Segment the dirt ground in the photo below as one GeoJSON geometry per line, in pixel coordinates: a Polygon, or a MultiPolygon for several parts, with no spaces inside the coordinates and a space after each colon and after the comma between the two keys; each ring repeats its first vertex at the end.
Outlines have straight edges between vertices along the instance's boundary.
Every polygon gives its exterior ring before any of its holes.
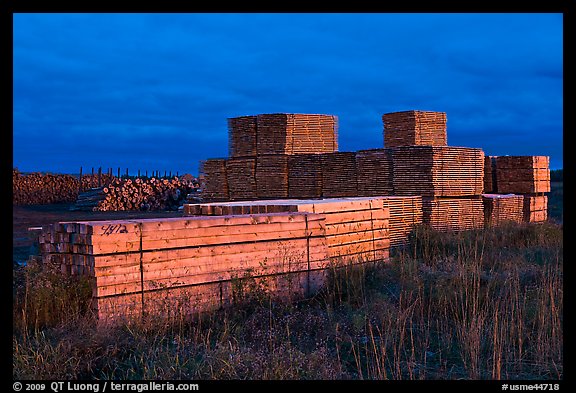
{"type": "Polygon", "coordinates": [[[39,227],[61,221],[105,220],[116,219],[141,218],[181,217],[183,212],[173,211],[158,211],[148,212],[134,211],[100,212],[70,211],[70,207],[74,204],[64,203],[62,204],[36,205],[22,206],[13,206],[13,263],[21,263],[27,260],[29,256],[37,253],[35,247],[37,231],[29,231],[28,228],[35,227],[39,227]]]}

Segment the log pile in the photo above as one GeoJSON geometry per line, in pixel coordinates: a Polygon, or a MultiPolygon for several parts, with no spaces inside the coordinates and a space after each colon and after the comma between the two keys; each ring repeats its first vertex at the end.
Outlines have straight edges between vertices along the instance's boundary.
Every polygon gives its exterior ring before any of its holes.
{"type": "Polygon", "coordinates": [[[484,185],[484,154],[482,150],[477,148],[429,146],[412,146],[408,147],[400,147],[392,149],[394,194],[406,196],[468,196],[482,194],[484,185]]]}
{"type": "Polygon", "coordinates": [[[514,222],[519,223],[523,222],[524,217],[523,215],[524,197],[521,195],[515,195],[511,194],[507,195],[491,194],[482,194],[482,198],[484,205],[484,219],[486,227],[495,227],[507,222],[514,222]]]}
{"type": "Polygon", "coordinates": [[[496,172],[495,167],[496,163],[495,156],[485,156],[484,163],[484,193],[497,193],[496,184],[496,172]]]}
{"type": "Polygon", "coordinates": [[[456,231],[476,229],[481,229],[484,225],[484,211],[482,198],[423,198],[423,222],[436,230],[443,231],[456,231]]]}
{"type": "Polygon", "coordinates": [[[499,193],[511,193],[526,194],[550,192],[550,181],[549,156],[496,156],[496,186],[499,193]]]}
{"type": "MultiPolygon", "coordinates": [[[[82,175],[82,182],[75,176],[63,174],[52,174],[32,173],[24,175],[17,170],[13,168],[13,205],[45,204],[71,202],[75,201],[80,192],[98,186],[98,175],[82,175]]],[[[108,182],[113,178],[107,174],[102,174],[100,178],[103,185],[108,182]]]]}
{"type": "Polygon", "coordinates": [[[234,215],[285,212],[309,212],[319,214],[325,217],[326,231],[326,238],[329,249],[329,255],[333,261],[351,263],[369,260],[386,260],[389,255],[390,240],[389,227],[390,210],[383,203],[383,198],[337,198],[317,200],[278,200],[196,204],[184,204],[184,214],[189,216],[202,215],[234,215]]]}
{"type": "Polygon", "coordinates": [[[163,304],[185,298],[187,307],[196,310],[217,308],[232,300],[236,279],[249,275],[256,277],[297,273],[296,280],[274,277],[269,281],[272,287],[293,285],[282,289],[286,292],[305,293],[309,291],[310,272],[326,268],[328,262],[325,232],[325,220],[322,215],[303,213],[285,213],[216,217],[194,217],[77,222],[63,222],[43,227],[40,239],[43,263],[59,266],[65,274],[92,276],[93,298],[99,317],[103,319],[133,315],[143,311],[152,312],[163,304]]]}
{"type": "Polygon", "coordinates": [[[356,153],[357,185],[357,196],[382,196],[394,194],[393,185],[392,153],[391,149],[371,149],[369,150],[361,150],[356,153]]]}
{"type": "Polygon", "coordinates": [[[201,180],[202,197],[207,200],[220,201],[229,199],[229,194],[226,167],[226,159],[209,159],[200,162],[199,172],[201,180]]]}
{"type": "Polygon", "coordinates": [[[543,222],[547,220],[548,204],[548,197],[544,195],[524,195],[523,214],[523,220],[526,222],[543,222]]]}
{"type": "Polygon", "coordinates": [[[422,145],[427,146],[447,146],[446,121],[447,123],[446,113],[442,112],[420,111],[411,110],[384,114],[382,117],[384,128],[384,146],[388,148],[393,147],[422,145]]]}
{"type": "Polygon", "coordinates": [[[420,225],[423,221],[422,196],[388,196],[383,198],[383,206],[389,208],[389,224],[390,242],[391,246],[398,246],[406,244],[409,240],[409,236],[415,225],[420,225]]]}
{"type": "Polygon", "coordinates": [[[230,200],[239,200],[256,199],[257,197],[256,182],[256,158],[229,158],[226,163],[227,184],[230,200]]]}
{"type": "Polygon", "coordinates": [[[253,157],[257,155],[256,146],[256,124],[257,116],[241,116],[243,117],[230,118],[228,119],[229,157],[253,157]]]}
{"type": "Polygon", "coordinates": [[[197,182],[183,181],[176,177],[170,180],[153,178],[147,179],[137,178],[133,180],[116,178],[104,187],[91,190],[79,195],[73,210],[110,211],[125,211],[134,210],[138,211],[163,210],[177,210],[189,194],[199,186],[197,182]]]}
{"type": "Polygon", "coordinates": [[[322,162],[321,164],[322,155],[314,154],[299,154],[297,155],[290,155],[288,159],[288,196],[291,198],[322,198],[322,162]]]}
{"type": "Polygon", "coordinates": [[[356,162],[356,156],[354,152],[337,152],[333,153],[327,153],[322,155],[322,196],[326,198],[345,197],[353,197],[358,196],[358,192],[356,162]]]}
{"type": "Polygon", "coordinates": [[[288,188],[289,179],[288,178],[288,155],[277,154],[279,155],[261,155],[256,158],[256,168],[255,172],[256,190],[257,198],[264,199],[287,198],[289,193],[288,188]]]}

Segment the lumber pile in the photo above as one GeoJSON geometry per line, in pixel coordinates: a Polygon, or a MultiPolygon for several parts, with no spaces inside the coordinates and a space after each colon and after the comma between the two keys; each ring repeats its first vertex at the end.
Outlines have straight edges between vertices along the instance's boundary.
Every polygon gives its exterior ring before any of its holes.
{"type": "Polygon", "coordinates": [[[496,185],[496,170],[495,156],[485,156],[484,163],[484,192],[488,194],[497,192],[496,185]]]}
{"type": "Polygon", "coordinates": [[[493,227],[498,226],[506,222],[514,222],[519,223],[523,222],[524,216],[523,217],[524,195],[516,195],[510,194],[506,195],[492,194],[482,194],[482,198],[484,205],[484,221],[486,227],[493,227]]]}
{"type": "Polygon", "coordinates": [[[423,145],[426,146],[447,146],[446,121],[447,123],[446,113],[442,112],[422,111],[411,110],[401,112],[387,113],[382,116],[384,137],[384,147],[393,147],[423,145]]]}
{"type": "Polygon", "coordinates": [[[327,153],[322,155],[322,196],[326,198],[345,197],[353,197],[358,196],[357,174],[356,163],[356,154],[353,152],[336,152],[332,153],[327,153]]]}
{"type": "Polygon", "coordinates": [[[548,197],[544,195],[524,195],[523,203],[523,220],[526,222],[543,222],[547,220],[548,204],[548,197]]]}
{"type": "Polygon", "coordinates": [[[288,194],[289,198],[322,198],[322,155],[316,154],[299,154],[297,155],[290,155],[288,159],[288,194]]]}
{"type": "Polygon", "coordinates": [[[483,202],[481,198],[476,197],[474,198],[423,198],[423,222],[436,230],[445,231],[458,231],[476,229],[481,229],[484,225],[484,213],[483,202]]]}
{"type": "Polygon", "coordinates": [[[237,200],[256,199],[257,197],[256,182],[256,158],[229,158],[226,163],[226,171],[229,196],[230,200],[237,200]]]}
{"type": "Polygon", "coordinates": [[[391,149],[370,149],[368,150],[361,150],[356,153],[357,185],[357,196],[382,196],[394,194],[393,185],[392,153],[391,149]]]}
{"type": "Polygon", "coordinates": [[[288,188],[289,179],[288,172],[288,155],[282,154],[276,155],[261,155],[256,158],[256,168],[255,172],[256,192],[257,197],[261,199],[287,198],[289,193],[288,188]]]}
{"type": "Polygon", "coordinates": [[[550,192],[550,181],[549,156],[496,156],[496,186],[499,193],[512,193],[525,194],[550,192]]]}
{"type": "Polygon", "coordinates": [[[201,180],[202,197],[208,200],[216,201],[229,200],[229,194],[226,167],[226,159],[209,159],[200,162],[199,173],[201,180]]]}
{"type": "Polygon", "coordinates": [[[228,145],[230,157],[253,157],[257,155],[256,145],[257,135],[257,131],[256,126],[257,116],[240,116],[242,117],[230,118],[228,120],[228,135],[229,141],[228,145]]]}
{"type": "Polygon", "coordinates": [[[307,212],[319,214],[325,217],[326,231],[326,239],[331,259],[335,261],[354,262],[361,260],[373,260],[388,259],[390,243],[389,236],[389,209],[383,205],[383,198],[336,198],[316,200],[280,200],[195,204],[184,204],[184,214],[188,216],[203,215],[234,215],[283,212],[307,212]]]}
{"type": "Polygon", "coordinates": [[[422,196],[388,196],[383,198],[383,206],[389,210],[389,233],[391,246],[398,246],[406,244],[409,240],[409,236],[415,226],[423,223],[422,196]]]}
{"type": "Polygon", "coordinates": [[[484,182],[484,154],[482,150],[477,148],[437,146],[411,146],[409,147],[399,147],[392,149],[394,195],[408,196],[420,195],[425,196],[463,196],[478,195],[483,192],[484,182]]]}
{"type": "Polygon", "coordinates": [[[131,179],[116,178],[104,187],[90,190],[79,195],[77,201],[71,210],[106,211],[125,211],[176,210],[186,199],[187,195],[200,185],[194,181],[183,181],[176,177],[169,180],[152,178],[148,179],[139,178],[131,179]]]}
{"type": "MultiPolygon", "coordinates": [[[[43,227],[40,237],[40,246],[44,263],[58,265],[65,274],[93,276],[92,286],[95,305],[101,319],[143,311],[150,312],[156,307],[155,300],[163,302],[183,294],[191,296],[189,306],[198,309],[219,307],[231,293],[235,279],[302,272],[324,269],[328,263],[325,233],[325,219],[322,215],[307,213],[282,213],[211,217],[193,217],[75,222],[62,222],[43,227]],[[227,283],[227,293],[222,293],[222,283],[227,283]]],[[[296,294],[309,289],[300,287],[308,281],[296,280],[298,287],[292,288],[296,294]]]]}

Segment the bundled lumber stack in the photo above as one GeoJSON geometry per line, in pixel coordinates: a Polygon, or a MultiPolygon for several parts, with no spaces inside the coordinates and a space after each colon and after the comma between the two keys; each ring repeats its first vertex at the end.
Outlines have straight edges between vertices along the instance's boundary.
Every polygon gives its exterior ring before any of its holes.
{"type": "Polygon", "coordinates": [[[391,246],[399,246],[407,243],[410,235],[415,225],[423,223],[422,196],[388,196],[383,198],[383,206],[389,209],[389,224],[390,242],[391,246]]]}
{"type": "Polygon", "coordinates": [[[257,116],[241,116],[243,117],[230,118],[228,119],[229,155],[231,157],[253,157],[257,155],[256,146],[256,124],[257,116]]]}
{"type": "Polygon", "coordinates": [[[288,196],[291,198],[322,198],[322,162],[321,164],[322,155],[314,154],[299,154],[297,155],[290,155],[288,159],[288,185],[289,183],[288,196]]]}
{"type": "Polygon", "coordinates": [[[281,200],[194,204],[184,204],[184,215],[234,215],[279,212],[310,212],[322,215],[326,220],[326,237],[329,250],[329,256],[335,261],[354,262],[365,260],[379,260],[388,258],[390,245],[389,234],[389,208],[384,206],[383,198],[356,197],[358,198],[337,198],[317,200],[281,200]]]}
{"type": "Polygon", "coordinates": [[[485,156],[484,165],[484,193],[497,193],[496,184],[496,179],[495,156],[485,156]]]}
{"type": "Polygon", "coordinates": [[[548,210],[548,197],[544,195],[524,195],[523,202],[523,222],[543,222],[547,220],[548,216],[547,214],[548,210]]]}
{"type": "Polygon", "coordinates": [[[228,200],[229,196],[226,166],[226,159],[210,159],[200,162],[199,170],[202,181],[201,186],[202,192],[202,196],[205,200],[216,201],[228,200]]]}
{"type": "MultiPolygon", "coordinates": [[[[189,306],[198,309],[219,307],[232,296],[234,280],[248,276],[258,277],[303,272],[299,277],[307,277],[309,271],[327,268],[328,259],[325,232],[325,219],[322,215],[305,213],[280,213],[214,217],[193,217],[79,222],[63,222],[44,227],[40,236],[40,245],[44,263],[57,264],[66,274],[92,276],[93,295],[100,318],[104,318],[144,311],[151,312],[157,306],[156,302],[170,302],[172,297],[191,296],[189,306]]],[[[307,281],[298,279],[292,292],[299,293],[308,290],[307,281]]],[[[274,279],[274,284],[291,282],[274,279]]]]}
{"type": "Polygon", "coordinates": [[[239,200],[256,199],[257,197],[256,182],[256,158],[229,158],[226,163],[227,182],[230,200],[239,200]]]}
{"type": "Polygon", "coordinates": [[[358,196],[358,191],[356,161],[356,154],[353,152],[337,152],[333,153],[327,153],[322,155],[322,196],[326,198],[345,197],[353,197],[358,196]]]}
{"type": "Polygon", "coordinates": [[[116,178],[104,187],[87,191],[79,195],[73,210],[106,211],[125,211],[134,210],[138,211],[161,210],[176,210],[185,200],[187,195],[195,190],[200,185],[194,181],[183,181],[176,177],[169,180],[152,178],[146,180],[141,178],[125,179],[116,178]]]}
{"type": "Polygon", "coordinates": [[[391,149],[372,149],[368,150],[361,150],[356,153],[357,183],[358,188],[357,193],[358,196],[382,196],[394,194],[393,185],[392,153],[391,149]]]}
{"type": "Polygon", "coordinates": [[[514,222],[518,223],[523,222],[523,215],[524,197],[521,195],[516,195],[510,194],[506,195],[492,194],[483,194],[482,198],[484,205],[484,219],[486,227],[493,227],[498,226],[506,222],[514,222]]]}
{"type": "Polygon", "coordinates": [[[479,229],[484,226],[484,212],[482,198],[423,198],[423,222],[427,224],[434,229],[442,231],[459,231],[464,230],[479,229]]]}
{"type": "Polygon", "coordinates": [[[400,147],[392,149],[394,194],[408,196],[415,195],[444,197],[445,196],[463,196],[478,195],[483,192],[484,182],[484,152],[478,148],[427,146],[411,146],[409,147],[400,147]]]}
{"type": "Polygon", "coordinates": [[[287,198],[289,193],[288,188],[289,181],[288,170],[288,155],[280,155],[261,155],[256,158],[256,168],[255,172],[256,190],[257,197],[262,199],[287,198]]]}
{"type": "Polygon", "coordinates": [[[526,194],[550,192],[550,181],[549,156],[498,156],[495,158],[496,164],[496,186],[498,193],[511,193],[526,194]]]}
{"type": "Polygon", "coordinates": [[[421,145],[428,146],[447,146],[446,121],[447,123],[446,113],[442,112],[420,111],[411,110],[384,114],[382,117],[384,128],[384,146],[388,148],[393,147],[421,145]]]}

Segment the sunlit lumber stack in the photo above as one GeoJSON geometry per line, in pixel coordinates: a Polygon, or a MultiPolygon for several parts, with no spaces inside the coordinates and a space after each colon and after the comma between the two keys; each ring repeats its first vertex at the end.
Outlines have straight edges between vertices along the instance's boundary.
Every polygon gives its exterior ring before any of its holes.
{"type": "Polygon", "coordinates": [[[356,152],[357,183],[358,191],[358,196],[382,196],[394,194],[393,185],[392,154],[391,149],[371,149],[369,150],[363,150],[356,152]]]}
{"type": "Polygon", "coordinates": [[[548,216],[548,197],[545,195],[524,195],[523,218],[525,222],[542,222],[547,220],[548,216]]]}
{"type": "Polygon", "coordinates": [[[199,170],[202,180],[201,186],[202,192],[202,196],[205,200],[216,201],[228,200],[229,196],[226,166],[226,159],[210,159],[200,162],[199,170]]]}
{"type": "Polygon", "coordinates": [[[523,195],[517,195],[509,194],[505,195],[495,194],[482,194],[482,198],[484,205],[484,218],[486,227],[493,227],[498,226],[506,222],[514,222],[519,223],[523,221],[523,207],[524,199],[523,195]]]}
{"type": "Polygon", "coordinates": [[[325,198],[348,197],[353,197],[358,196],[357,174],[356,163],[356,154],[353,152],[337,152],[322,154],[322,196],[325,198]]]}
{"type": "Polygon", "coordinates": [[[256,156],[256,131],[257,133],[256,124],[257,116],[240,116],[242,117],[230,118],[228,120],[228,139],[229,157],[252,157],[256,156]]]}
{"type": "Polygon", "coordinates": [[[297,155],[290,155],[288,159],[288,178],[289,188],[288,193],[290,198],[318,198],[322,197],[322,165],[321,163],[322,155],[316,154],[299,154],[297,155]]]}
{"type": "Polygon", "coordinates": [[[310,213],[282,213],[211,217],[190,217],[59,223],[44,227],[40,236],[40,245],[44,262],[59,265],[64,273],[93,277],[93,293],[101,318],[112,303],[117,308],[124,304],[123,313],[134,312],[134,301],[142,303],[142,297],[145,310],[153,299],[166,301],[167,289],[185,288],[189,291],[197,292],[203,305],[218,306],[223,302],[220,286],[196,288],[191,287],[228,281],[247,276],[264,276],[322,269],[327,266],[328,256],[325,233],[325,218],[321,215],[310,213]]]}
{"type": "Polygon", "coordinates": [[[256,158],[229,158],[226,163],[226,170],[229,196],[230,200],[240,200],[253,199],[257,198],[256,181],[256,158]]]}
{"type": "Polygon", "coordinates": [[[388,148],[392,147],[422,145],[427,146],[447,146],[446,121],[447,123],[446,113],[439,112],[411,110],[384,114],[382,117],[384,128],[384,146],[388,148]]]}
{"type": "Polygon", "coordinates": [[[412,231],[415,225],[423,223],[422,196],[388,196],[383,198],[383,206],[389,208],[389,224],[390,242],[391,246],[399,246],[407,243],[409,239],[409,235],[412,231]]]}
{"type": "Polygon", "coordinates": [[[496,156],[496,185],[498,193],[517,193],[525,194],[550,192],[550,181],[549,156],[496,156]]]}
{"type": "Polygon", "coordinates": [[[496,179],[495,156],[485,156],[484,163],[484,190],[483,192],[488,194],[497,192],[496,185],[496,179]]]}
{"type": "Polygon", "coordinates": [[[459,196],[478,195],[483,192],[484,182],[484,153],[480,148],[425,146],[412,146],[410,147],[400,147],[392,149],[393,173],[394,194],[406,196],[416,195],[429,196],[459,196]]]}
{"type": "Polygon", "coordinates": [[[256,158],[256,168],[255,172],[256,188],[257,197],[263,199],[288,198],[288,155],[280,155],[261,155],[256,158]]]}
{"type": "Polygon", "coordinates": [[[389,208],[384,206],[383,198],[356,197],[358,198],[335,198],[316,200],[279,200],[197,204],[184,204],[184,215],[214,215],[247,214],[270,212],[311,212],[323,215],[326,220],[326,236],[330,257],[334,260],[351,262],[362,260],[387,259],[389,255],[390,240],[389,236],[389,208]]]}
{"type": "Polygon", "coordinates": [[[475,229],[481,229],[484,225],[484,212],[482,199],[478,197],[472,198],[423,198],[423,222],[434,229],[441,231],[457,231],[475,229]]]}

